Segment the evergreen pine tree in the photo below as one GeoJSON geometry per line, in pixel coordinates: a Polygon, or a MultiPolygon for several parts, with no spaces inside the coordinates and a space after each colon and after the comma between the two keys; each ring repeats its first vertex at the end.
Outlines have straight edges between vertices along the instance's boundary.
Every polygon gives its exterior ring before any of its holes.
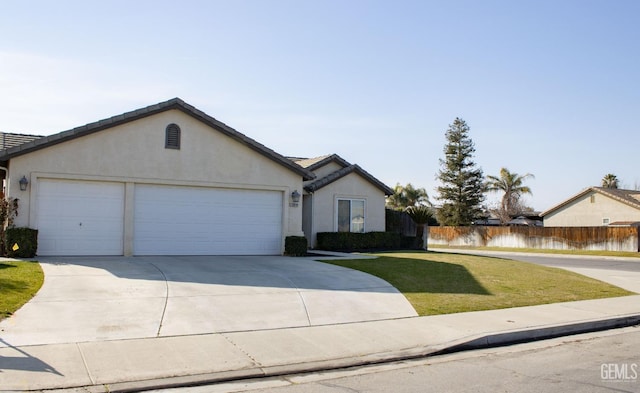
{"type": "Polygon", "coordinates": [[[444,148],[445,160],[440,159],[441,168],[437,176],[442,185],[437,188],[439,195],[437,199],[442,202],[437,214],[439,224],[447,226],[468,226],[482,214],[482,203],[484,199],[484,193],[485,189],[482,169],[476,166],[472,156],[475,151],[474,144],[468,134],[470,129],[464,120],[457,117],[449,127],[446,133],[447,142],[444,148]]]}

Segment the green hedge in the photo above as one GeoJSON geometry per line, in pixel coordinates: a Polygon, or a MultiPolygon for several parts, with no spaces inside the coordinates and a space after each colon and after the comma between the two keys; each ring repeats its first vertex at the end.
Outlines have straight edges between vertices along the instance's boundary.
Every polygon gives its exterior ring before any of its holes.
{"type": "Polygon", "coordinates": [[[38,241],[38,230],[29,228],[7,228],[5,232],[5,253],[8,257],[29,258],[36,256],[38,241]]]}
{"type": "Polygon", "coordinates": [[[294,256],[303,256],[307,254],[308,245],[306,237],[302,236],[289,236],[285,238],[285,255],[294,256]]]}
{"type": "Polygon", "coordinates": [[[410,249],[415,248],[416,242],[416,238],[403,236],[401,234],[390,232],[370,232],[364,233],[342,232],[322,232],[317,234],[317,249],[332,251],[352,251],[375,250],[410,249]]]}

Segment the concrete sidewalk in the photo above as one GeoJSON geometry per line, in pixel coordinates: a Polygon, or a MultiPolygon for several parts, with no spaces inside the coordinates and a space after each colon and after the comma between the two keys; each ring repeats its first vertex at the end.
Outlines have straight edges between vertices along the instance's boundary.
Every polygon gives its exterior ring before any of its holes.
{"type": "Polygon", "coordinates": [[[209,383],[242,378],[270,376],[359,365],[424,356],[442,351],[484,347],[610,328],[640,324],[640,295],[625,297],[476,312],[319,326],[140,339],[86,342],[16,347],[6,342],[0,350],[0,392],[51,389],[65,389],[87,392],[120,392],[209,383]]]}

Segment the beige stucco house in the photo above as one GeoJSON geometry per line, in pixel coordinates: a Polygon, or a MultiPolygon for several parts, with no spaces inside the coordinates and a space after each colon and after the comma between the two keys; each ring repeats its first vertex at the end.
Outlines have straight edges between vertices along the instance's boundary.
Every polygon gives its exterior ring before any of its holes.
{"type": "Polygon", "coordinates": [[[385,204],[386,196],[393,194],[393,190],[380,181],[356,164],[351,164],[339,156],[335,154],[308,159],[293,159],[296,163],[310,171],[315,175],[315,179],[305,181],[303,199],[303,230],[311,247],[315,247],[317,243],[316,235],[320,232],[364,232],[385,231],[385,204]]]}
{"type": "Polygon", "coordinates": [[[177,98],[53,135],[44,137],[0,151],[0,164],[4,170],[7,197],[20,199],[15,225],[38,229],[38,255],[133,255],[282,254],[285,236],[302,236],[302,209],[291,201],[294,191],[303,190],[303,182],[314,178],[313,173],[177,98]]]}
{"type": "Polygon", "coordinates": [[[384,230],[384,193],[390,191],[360,168],[337,158],[319,166],[301,166],[179,99],[171,100],[45,137],[28,135],[0,133],[0,172],[6,196],[20,200],[15,226],[38,229],[38,255],[278,255],[284,252],[284,239],[288,236],[303,236],[303,209],[316,208],[315,212],[305,212],[304,217],[319,218],[310,226],[317,231],[341,230],[332,221],[338,205],[343,209],[349,200],[350,230],[384,230]],[[356,218],[359,201],[364,201],[364,221],[357,227],[356,218]],[[309,195],[317,196],[312,204],[309,195]],[[302,203],[297,198],[305,193],[302,203]]]}
{"type": "Polygon", "coordinates": [[[572,227],[633,225],[640,222],[640,191],[597,187],[590,187],[542,213],[544,227],[572,227]]]}

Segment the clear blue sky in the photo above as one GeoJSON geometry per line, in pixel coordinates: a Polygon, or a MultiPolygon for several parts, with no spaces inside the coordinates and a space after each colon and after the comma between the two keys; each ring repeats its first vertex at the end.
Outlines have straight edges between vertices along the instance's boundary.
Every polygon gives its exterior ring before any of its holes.
{"type": "Polygon", "coordinates": [[[457,116],[468,122],[476,149],[475,160],[486,174],[497,175],[503,165],[516,173],[534,173],[535,179],[527,182],[535,194],[526,201],[537,210],[545,210],[589,186],[598,185],[606,173],[616,174],[626,188],[640,187],[638,166],[640,95],[640,0],[476,1],[130,1],[0,1],[0,131],[48,135],[165,100],[178,97],[284,155],[311,157],[333,153],[361,166],[388,185],[411,183],[426,189],[435,200],[439,159],[443,157],[444,132],[457,116]]]}

